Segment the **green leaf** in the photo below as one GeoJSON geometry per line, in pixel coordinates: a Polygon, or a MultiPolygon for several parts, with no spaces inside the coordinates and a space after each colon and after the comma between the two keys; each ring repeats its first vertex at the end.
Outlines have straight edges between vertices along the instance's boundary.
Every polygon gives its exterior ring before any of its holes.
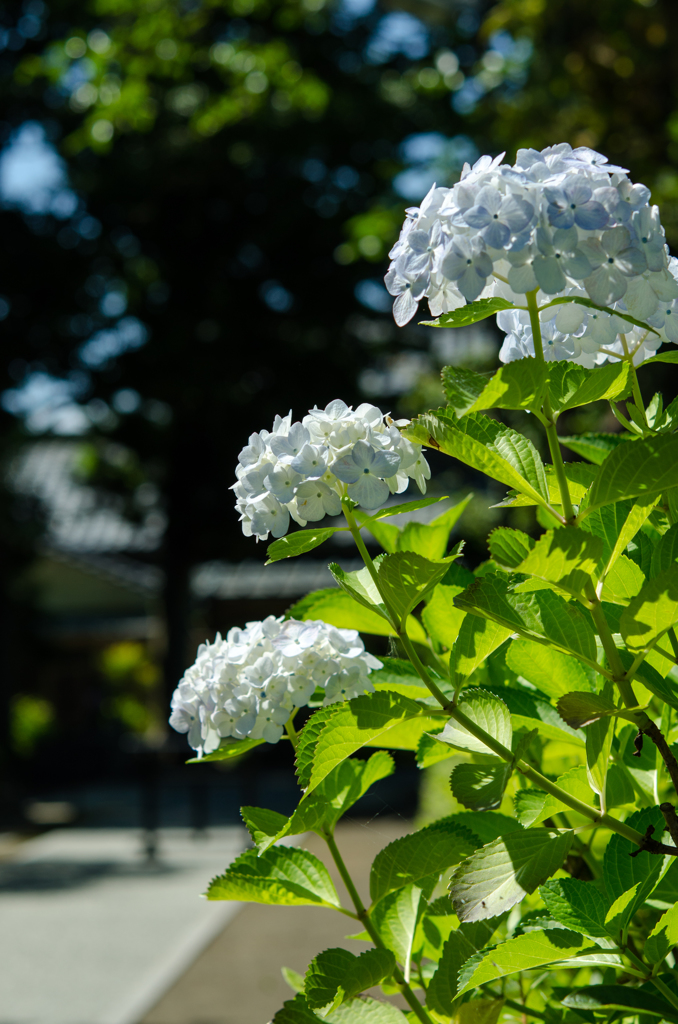
{"type": "Polygon", "coordinates": [[[388,505],[370,516],[367,515],[358,510],[354,513],[361,523],[366,526],[375,521],[417,511],[424,508],[448,499],[448,496],[443,495],[439,496],[431,496],[404,503],[397,505],[388,505]]]}
{"type": "Polygon", "coordinates": [[[350,967],[345,976],[342,985],[347,1000],[353,998],[362,992],[380,983],[391,976],[395,967],[395,957],[390,950],[375,948],[361,953],[350,967]]]}
{"type": "Polygon", "coordinates": [[[544,698],[538,694],[523,688],[488,685],[487,689],[496,694],[508,707],[514,729],[524,728],[532,729],[536,727],[541,736],[546,738],[583,747],[583,741],[577,733],[565,724],[555,708],[544,698]]]}
{"type": "Polygon", "coordinates": [[[443,408],[436,413],[425,413],[418,417],[403,432],[408,439],[439,450],[458,459],[465,464],[525,494],[544,507],[548,504],[548,488],[543,464],[534,446],[524,437],[481,414],[470,414],[461,421],[456,423],[443,408]]]}
{"type": "Polygon", "coordinates": [[[502,998],[496,999],[475,999],[464,1002],[459,1006],[455,1017],[456,1024],[497,1024],[504,1002],[502,998]]]}
{"type": "Polygon", "coordinates": [[[452,772],[450,782],[452,794],[461,805],[471,810],[484,811],[496,809],[500,806],[507,786],[513,771],[511,764],[497,758],[496,763],[479,765],[466,763],[455,766],[452,772]]]}
{"type": "MultiPolygon", "coordinates": [[[[576,814],[564,803],[556,797],[550,794],[543,794],[544,799],[540,802],[533,798],[532,806],[528,806],[525,802],[517,800],[520,793],[516,795],[517,804],[520,808],[520,819],[522,824],[527,825],[540,824],[554,814],[565,811],[569,814],[576,814]]],[[[557,779],[557,783],[564,791],[592,807],[593,804],[591,789],[587,780],[586,768],[580,765],[566,771],[557,779]]],[[[541,791],[525,790],[521,792],[533,794],[541,791]]]]}
{"type": "Polygon", "coordinates": [[[396,545],[396,550],[413,552],[428,559],[442,559],[447,551],[451,531],[454,527],[472,499],[473,495],[469,494],[461,501],[453,506],[429,523],[409,522],[399,534],[396,545]]]}
{"type": "MultiPolygon", "coordinates": [[[[460,711],[476,725],[510,750],[512,739],[512,729],[510,713],[504,702],[491,692],[476,688],[469,688],[462,693],[458,706],[460,711]]],[[[455,720],[450,718],[444,728],[437,736],[438,741],[443,742],[456,749],[493,756],[494,751],[455,720]]]]}
{"type": "Polygon", "coordinates": [[[561,588],[577,596],[583,593],[592,576],[596,574],[602,555],[602,541],[583,530],[570,527],[564,527],[556,530],[550,530],[543,534],[525,559],[516,567],[518,572],[537,577],[556,584],[561,588]]]}
{"type": "Polygon", "coordinates": [[[459,995],[503,977],[576,957],[587,950],[594,948],[594,944],[582,935],[567,929],[547,929],[549,930],[531,932],[506,941],[488,953],[479,952],[464,967],[459,978],[460,986],[459,995]]]}
{"type": "Polygon", "coordinates": [[[622,1011],[621,1016],[625,1017],[648,1014],[671,1021],[678,1021],[678,1014],[675,1008],[666,1002],[653,987],[649,992],[626,985],[610,985],[594,985],[576,989],[563,998],[562,1003],[580,1014],[587,1011],[608,1013],[613,1010],[622,1011]]]}
{"type": "Polygon", "coordinates": [[[410,883],[419,883],[430,875],[438,875],[477,848],[478,844],[472,831],[460,824],[457,818],[448,819],[444,818],[420,830],[395,840],[380,851],[373,861],[370,876],[370,895],[374,904],[390,892],[410,883]]]}
{"type": "Polygon", "coordinates": [[[288,617],[300,620],[320,620],[340,628],[356,629],[364,633],[386,636],[395,635],[394,629],[385,619],[382,614],[360,604],[346,592],[334,587],[323,590],[312,592],[292,606],[287,613],[288,617]]]}
{"type": "Polygon", "coordinates": [[[544,828],[517,831],[500,837],[467,858],[454,873],[450,885],[452,901],[460,921],[474,921],[496,916],[511,908],[532,892],[561,867],[570,848],[573,835],[571,831],[555,833],[544,828]]]}
{"type": "MultiPolygon", "coordinates": [[[[640,682],[661,701],[668,704],[678,711],[678,693],[675,682],[669,678],[664,678],[645,660],[637,670],[634,678],[640,682]]],[[[623,649],[619,649],[618,653],[624,668],[628,673],[634,659],[631,653],[623,649]]]]}
{"type": "Polygon", "coordinates": [[[263,739],[253,739],[247,738],[242,740],[222,739],[219,747],[209,754],[196,758],[191,758],[186,762],[190,764],[229,760],[236,757],[239,757],[265,742],[263,739]]]}
{"type": "Polygon", "coordinates": [[[613,434],[586,432],[573,437],[559,436],[559,443],[563,446],[568,448],[576,454],[596,465],[601,465],[610,453],[622,444],[635,440],[625,433],[613,434]]]}
{"type": "Polygon", "coordinates": [[[579,729],[607,716],[613,715],[617,712],[617,708],[612,699],[602,694],[587,692],[577,691],[566,694],[559,699],[557,704],[558,712],[566,723],[575,729],[579,729]]]}
{"type": "Polygon", "coordinates": [[[503,310],[515,308],[514,303],[500,297],[492,297],[474,301],[449,312],[442,314],[433,321],[421,321],[419,325],[446,328],[465,327],[491,316],[503,310]]]}
{"type": "MultiPolygon", "coordinates": [[[[367,567],[360,570],[346,573],[337,563],[330,563],[329,569],[341,589],[347,593],[352,599],[369,610],[381,616],[391,625],[386,607],[373,579],[367,567]]],[[[374,561],[375,566],[379,566],[380,562],[385,556],[379,556],[374,561]]]]}
{"type": "MultiPolygon", "coordinates": [[[[592,789],[599,795],[602,809],[605,810],[606,788],[606,782],[612,742],[614,734],[614,720],[609,717],[600,717],[591,721],[586,730],[586,760],[588,780],[592,789]]],[[[614,685],[611,681],[606,681],[601,696],[606,702],[613,703],[614,685]]]]}
{"type": "Polygon", "coordinates": [[[607,913],[605,922],[609,935],[623,947],[624,943],[623,936],[635,911],[643,904],[646,894],[642,883],[638,882],[629,890],[616,899],[607,913]]]}
{"type": "Polygon", "coordinates": [[[346,527],[337,527],[339,528],[304,529],[280,538],[269,545],[267,549],[267,565],[282,559],[296,557],[319,546],[327,540],[335,533],[347,529],[346,527]]]}
{"type": "Polygon", "coordinates": [[[592,628],[582,613],[558,595],[549,590],[524,594],[512,592],[509,588],[507,581],[498,576],[490,574],[476,580],[470,587],[455,599],[455,605],[468,612],[488,618],[525,637],[557,648],[564,653],[574,655],[592,666],[597,667],[595,638],[592,628]]]}
{"type": "Polygon", "coordinates": [[[587,369],[567,360],[548,364],[549,395],[553,411],[558,414],[566,410],[586,405],[599,400],[622,399],[631,393],[631,369],[625,361],[591,369],[587,369]]]}
{"type": "Polygon", "coordinates": [[[465,618],[465,612],[455,607],[453,598],[465,589],[460,586],[446,586],[441,582],[434,590],[432,595],[421,614],[422,621],[431,639],[445,647],[451,648],[457,639],[460,629],[465,618]]]}
{"type": "Polygon", "coordinates": [[[605,919],[609,903],[595,885],[577,878],[551,879],[539,888],[540,895],[551,915],[565,927],[592,937],[606,937],[605,919]]]}
{"type": "MultiPolygon", "coordinates": [[[[644,893],[643,900],[647,898],[658,880],[662,870],[663,858],[652,855],[643,850],[639,851],[637,846],[629,840],[615,833],[611,838],[605,850],[603,861],[603,877],[606,890],[611,899],[616,899],[632,888],[638,882],[647,887],[644,893]]],[[[655,829],[654,838],[660,840],[665,827],[664,819],[658,807],[654,807],[635,812],[626,819],[626,824],[644,835],[649,825],[653,825],[655,829]]]]}
{"type": "Polygon", "coordinates": [[[678,565],[674,563],[671,567],[646,582],[638,594],[623,611],[620,621],[620,632],[628,648],[633,651],[645,650],[667,630],[678,623],[678,565]]]}
{"type": "Polygon", "coordinates": [[[308,797],[302,800],[290,819],[271,811],[263,811],[257,808],[241,808],[242,813],[253,840],[261,852],[267,849],[284,836],[302,834],[307,831],[332,832],[339,818],[363,796],[374,783],[392,774],[395,769],[393,758],[384,751],[379,751],[366,760],[349,758],[337,766],[308,797]]]}
{"type": "MultiPolygon", "coordinates": [[[[337,709],[328,723],[324,723],[310,756],[309,752],[303,751],[303,779],[307,777],[306,767],[310,758],[312,765],[307,790],[308,794],[340,763],[356,751],[369,743],[397,724],[422,716],[422,708],[412,699],[390,691],[381,691],[371,694],[366,694],[345,703],[332,706],[337,709]]],[[[301,749],[298,755],[298,764],[302,755],[301,749]]]]}
{"type": "Polygon", "coordinates": [[[296,771],[299,785],[302,789],[306,789],[310,781],[313,762],[313,756],[318,740],[326,725],[331,719],[340,713],[343,706],[337,703],[321,708],[314,712],[299,734],[296,755],[296,771]]]}
{"type": "MultiPolygon", "coordinates": [[[[381,982],[392,974],[396,964],[395,957],[389,949],[371,949],[357,956],[339,946],[324,951],[316,956],[309,966],[304,983],[305,997],[308,1005],[316,1010],[331,1006],[329,1013],[333,1013],[338,1006],[354,999],[359,993],[381,982]]],[[[321,1017],[329,1020],[326,1011],[321,1017]]]]}
{"type": "Polygon", "coordinates": [[[374,517],[370,517],[356,508],[354,515],[358,522],[362,524],[363,528],[367,529],[381,546],[386,553],[392,553],[396,551],[398,541],[401,531],[397,525],[381,521],[374,517]]]}
{"type": "Polygon", "coordinates": [[[426,996],[426,1005],[435,1012],[448,1017],[452,1017],[458,989],[458,978],[460,969],[476,952],[475,948],[462,932],[458,930],[452,931],[444,945],[438,966],[430,981],[426,996]]]}
{"type": "Polygon", "coordinates": [[[447,820],[455,821],[467,828],[476,836],[481,844],[487,844],[500,837],[518,831],[523,831],[519,823],[514,819],[500,813],[472,812],[463,812],[458,814],[450,816],[447,820]]]}
{"type": "Polygon", "coordinates": [[[275,811],[256,807],[244,806],[239,810],[250,835],[258,850],[262,852],[272,845],[279,833],[286,834],[289,824],[289,820],[286,816],[275,811]]]}
{"type": "Polygon", "coordinates": [[[508,667],[550,697],[557,698],[573,690],[590,692],[593,675],[576,659],[552,648],[548,648],[533,641],[521,638],[513,641],[507,650],[506,663],[508,667]]]}
{"type": "Polygon", "coordinates": [[[309,1008],[307,1003],[303,994],[299,994],[292,1000],[286,1001],[283,1006],[275,1015],[271,1024],[317,1024],[321,1019],[309,1008]]]}
{"type": "Polygon", "coordinates": [[[357,959],[354,954],[340,947],[334,947],[320,953],[311,961],[305,977],[304,986],[304,991],[307,1003],[312,1009],[318,1009],[332,1003],[337,993],[338,988],[343,985],[344,977],[357,959]]]}
{"type": "Polygon", "coordinates": [[[385,944],[395,955],[398,961],[404,966],[409,966],[413,942],[422,900],[422,888],[411,883],[390,892],[372,906],[370,914],[373,923],[385,944]]]}
{"type": "Polygon", "coordinates": [[[603,540],[604,573],[608,572],[636,535],[652,511],[660,497],[655,497],[646,502],[622,501],[603,506],[588,515],[583,524],[585,528],[603,540]]]}
{"type": "Polygon", "coordinates": [[[674,363],[678,362],[678,354],[675,350],[667,351],[663,351],[643,361],[642,366],[652,363],[674,363]]]}
{"type": "Polygon", "coordinates": [[[298,848],[274,847],[259,856],[255,850],[247,850],[234,861],[223,875],[218,876],[210,882],[206,895],[208,900],[231,900],[293,906],[310,905],[336,907],[340,904],[334,885],[326,868],[319,859],[307,851],[298,848]]]}
{"type": "Polygon", "coordinates": [[[652,964],[660,963],[678,943],[678,904],[668,910],[659,920],[645,941],[643,952],[644,957],[652,964]]]}
{"type": "Polygon", "coordinates": [[[483,375],[462,367],[450,366],[444,368],[441,375],[448,402],[459,417],[471,412],[477,412],[494,408],[515,409],[527,409],[541,406],[541,397],[548,372],[547,364],[529,356],[502,366],[490,379],[483,375]]]}
{"type": "Polygon", "coordinates": [[[645,577],[641,569],[630,559],[624,555],[620,554],[605,577],[601,597],[603,601],[626,606],[640,591],[645,581],[645,577]]]}
{"type": "Polygon", "coordinates": [[[511,634],[511,629],[491,620],[475,615],[467,615],[455,606],[457,614],[465,615],[460,627],[458,636],[455,641],[450,661],[450,671],[454,673],[453,679],[456,687],[463,683],[496,649],[500,647],[511,634]]]}
{"type": "Polygon", "coordinates": [[[505,527],[498,527],[489,534],[488,543],[491,558],[500,565],[510,569],[515,569],[529,554],[535,546],[535,540],[522,531],[505,527]]]}
{"type": "Polygon", "coordinates": [[[654,577],[671,568],[678,559],[678,523],[676,523],[661,537],[654,549],[652,561],[651,576],[654,577]]]}
{"type": "Polygon", "coordinates": [[[460,546],[450,557],[434,561],[409,551],[402,551],[383,556],[378,565],[378,575],[381,589],[402,624],[408,616],[445,576],[452,560],[461,554],[460,546]]]}
{"type": "Polygon", "coordinates": [[[294,993],[303,993],[304,987],[304,977],[296,971],[290,968],[282,966],[281,973],[285,981],[294,993]]]}
{"type": "Polygon", "coordinates": [[[323,1018],[330,1024],[408,1024],[408,1019],[403,1012],[390,1003],[386,1003],[369,997],[363,997],[354,999],[333,1010],[323,1018]]]}
{"type": "Polygon", "coordinates": [[[625,766],[613,763],[609,766],[606,787],[606,803],[608,808],[619,807],[625,804],[635,804],[637,795],[630,773],[625,770],[625,766]]]}
{"type": "Polygon", "coordinates": [[[581,515],[586,516],[591,510],[610,503],[640,496],[649,497],[678,484],[678,434],[653,436],[629,445],[621,445],[609,454],[602,464],[589,492],[587,507],[581,515]]]}
{"type": "Polygon", "coordinates": [[[454,411],[455,415],[460,417],[472,410],[487,386],[490,378],[486,375],[462,366],[444,366],[441,372],[442,383],[449,407],[454,411]]]}
{"type": "Polygon", "coordinates": [[[377,690],[389,689],[412,698],[428,698],[430,694],[410,662],[398,658],[382,657],[382,669],[371,672],[370,680],[377,690]]]}

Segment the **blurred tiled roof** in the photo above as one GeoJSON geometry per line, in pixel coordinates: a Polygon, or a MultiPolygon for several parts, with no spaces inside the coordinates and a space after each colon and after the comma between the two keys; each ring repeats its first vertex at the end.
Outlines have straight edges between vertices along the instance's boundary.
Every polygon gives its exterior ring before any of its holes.
{"type": "Polygon", "coordinates": [[[64,552],[83,553],[151,552],[159,547],[165,527],[165,518],[155,509],[139,524],[128,521],[122,513],[122,500],[113,495],[104,496],[77,478],[77,468],[82,442],[59,440],[39,441],[27,446],[15,460],[9,472],[9,481],[15,490],[40,502],[46,514],[47,526],[44,541],[48,547],[64,552]]]}
{"type": "MultiPolygon", "coordinates": [[[[39,441],[27,446],[14,462],[9,477],[12,487],[21,494],[39,500],[46,518],[46,530],[41,547],[45,554],[107,581],[151,597],[160,592],[164,577],[161,569],[133,556],[159,549],[165,525],[164,519],[155,509],[142,524],[132,523],[123,516],[122,501],[113,496],[103,497],[93,488],[78,480],[77,467],[82,442],[58,439],[39,441]]],[[[196,598],[215,598],[220,600],[282,598],[298,597],[312,590],[335,586],[326,561],[305,557],[265,566],[261,547],[262,561],[248,560],[241,563],[214,561],[195,566],[190,584],[196,598]]],[[[347,571],[362,568],[362,562],[342,559],[342,565],[347,571]]]]}

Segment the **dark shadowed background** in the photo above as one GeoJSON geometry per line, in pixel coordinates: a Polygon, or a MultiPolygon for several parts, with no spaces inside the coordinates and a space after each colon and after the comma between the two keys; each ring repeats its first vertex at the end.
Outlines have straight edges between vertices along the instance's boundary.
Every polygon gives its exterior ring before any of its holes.
{"type": "MultiPolygon", "coordinates": [[[[407,415],[439,403],[438,369],[449,361],[487,369],[496,364],[499,338],[488,322],[457,332],[394,326],[382,277],[406,207],[417,205],[433,182],[453,184],[464,162],[483,154],[568,142],[597,148],[653,189],[672,246],[678,246],[678,9],[673,0],[429,0],[76,0],[0,5],[0,223],[0,329],[4,353],[0,418],[3,483],[0,495],[0,828],[39,829],[72,821],[88,825],[233,823],[241,802],[289,810],[296,800],[288,753],[283,743],[231,768],[185,768],[185,740],[165,733],[169,697],[201,639],[247,620],[283,612],[308,590],[329,586],[326,552],[264,569],[265,548],[242,536],[230,492],[236,458],[248,435],[292,408],[296,418],[336,397],[407,415]]],[[[473,487],[477,497],[459,526],[471,565],[485,557],[483,536],[501,514],[487,508],[502,496],[449,461],[433,461],[432,491],[461,497],[473,487]]],[[[404,753],[397,778],[377,787],[365,814],[387,806],[409,814],[416,804],[417,773],[404,753]]],[[[562,430],[617,426],[604,406],[573,416],[562,430]]],[[[677,390],[670,366],[644,384],[677,390]]],[[[354,560],[351,549],[328,549],[331,558],[354,560]]]]}

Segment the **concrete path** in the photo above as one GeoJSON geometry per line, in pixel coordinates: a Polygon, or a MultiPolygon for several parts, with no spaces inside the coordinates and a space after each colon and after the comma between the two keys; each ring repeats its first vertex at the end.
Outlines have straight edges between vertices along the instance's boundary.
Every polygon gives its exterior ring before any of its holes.
{"type": "MultiPolygon", "coordinates": [[[[340,945],[357,954],[372,944],[346,939],[347,935],[362,930],[353,920],[328,909],[309,907],[281,907],[247,904],[143,1018],[142,1024],[266,1024],[292,993],[281,976],[280,966],[287,966],[303,974],[312,958],[323,949],[340,945]]],[[[378,851],[394,839],[411,831],[411,823],[399,818],[380,818],[367,822],[340,823],[335,838],[364,902],[369,903],[369,873],[371,862],[378,851]]],[[[306,836],[302,845],[320,857],[329,868],[344,906],[351,907],[350,900],[334,868],[325,845],[317,836],[306,836]]]]}
{"type": "Polygon", "coordinates": [[[199,897],[211,877],[221,872],[245,845],[247,833],[240,827],[210,829],[208,839],[193,839],[188,829],[162,830],[157,864],[144,861],[139,831],[59,829],[24,844],[9,861],[0,866],[0,1024],[136,1024],[223,929],[240,906],[232,903],[208,903],[199,897]]]}

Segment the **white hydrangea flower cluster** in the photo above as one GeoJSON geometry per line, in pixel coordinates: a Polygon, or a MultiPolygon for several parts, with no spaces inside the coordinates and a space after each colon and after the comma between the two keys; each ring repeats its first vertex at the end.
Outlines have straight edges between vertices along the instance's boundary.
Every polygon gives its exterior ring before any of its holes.
{"type": "Polygon", "coordinates": [[[375,406],[365,403],[354,410],[340,400],[334,400],[323,409],[313,408],[302,421],[293,423],[291,411],[286,417],[276,416],[272,430],[252,434],[239,456],[234,489],[244,535],[266,540],[269,532],[276,538],[286,535],[291,517],[301,526],[341,513],[341,496],[345,494],[364,508],[371,510],[380,507],[391,493],[402,493],[413,478],[423,494],[431,472],[420,446],[405,439],[398,429],[409,421],[394,421],[375,406]]]}
{"type": "MultiPolygon", "coordinates": [[[[664,340],[678,342],[678,274],[670,262],[657,206],[649,206],[650,193],[646,186],[632,183],[625,168],[609,165],[605,157],[588,148],[563,144],[542,150],[519,149],[515,165],[502,164],[503,157],[482,156],[472,168],[465,164],[460,181],[450,189],[433,186],[419,208],[410,208],[399,239],[390,254],[393,260],[384,282],[394,297],[394,318],[399,325],[405,325],[416,313],[420,299],[427,297],[433,317],[480,298],[500,296],[523,306],[525,293],[538,289],[539,305],[560,296],[578,295],[629,314],[659,331],[660,338],[633,328],[628,322],[572,304],[544,311],[545,349],[551,358],[572,359],[590,366],[624,353],[624,343],[617,335],[639,331],[626,341],[629,350],[652,351],[664,340]]],[[[529,353],[532,340],[527,318],[511,312],[498,322],[510,335],[500,357],[506,361],[529,353]]]]}
{"type": "Polygon", "coordinates": [[[187,733],[188,743],[202,755],[216,749],[224,737],[240,739],[247,737],[278,743],[285,725],[297,708],[304,707],[318,688],[323,689],[325,705],[375,691],[368,674],[373,670],[382,668],[382,663],[367,652],[357,631],[337,628],[320,621],[300,621],[269,616],[266,620],[247,623],[244,629],[232,628],[224,639],[218,633],[214,642],[200,645],[195,663],[186,672],[172,696],[170,724],[179,733],[187,733]]]}

